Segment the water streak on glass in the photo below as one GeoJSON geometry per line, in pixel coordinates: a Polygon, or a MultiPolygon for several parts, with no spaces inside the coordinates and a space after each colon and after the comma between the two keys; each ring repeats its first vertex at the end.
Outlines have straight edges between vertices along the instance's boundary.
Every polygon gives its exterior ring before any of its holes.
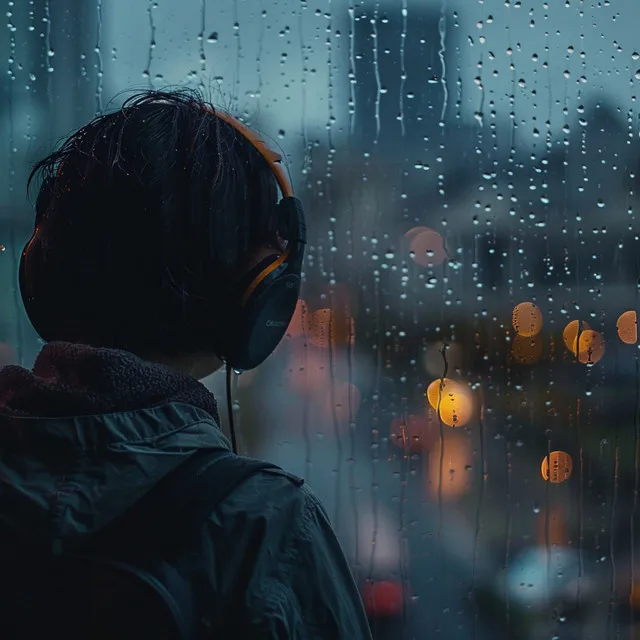
{"type": "Polygon", "coordinates": [[[438,28],[440,40],[440,47],[438,53],[441,65],[441,73],[440,80],[443,92],[443,101],[440,119],[441,124],[444,128],[445,118],[448,105],[448,85],[447,70],[445,57],[446,49],[446,45],[447,23],[446,19],[447,13],[447,0],[442,0],[441,7],[441,14],[438,23],[438,28]]]}
{"type": "Polygon", "coordinates": [[[401,134],[404,138],[406,132],[404,110],[405,84],[407,76],[407,72],[405,62],[405,43],[407,36],[407,31],[408,13],[407,0],[402,0],[401,15],[402,13],[402,24],[400,38],[400,67],[401,79],[399,91],[399,119],[401,126],[401,134]]]}
{"type": "MultiPolygon", "coordinates": [[[[0,307],[0,363],[32,363],[41,345],[23,313],[16,282],[20,252],[33,227],[33,203],[22,197],[28,169],[71,129],[120,101],[125,90],[187,85],[257,127],[281,152],[308,217],[309,243],[305,259],[301,310],[296,327],[263,366],[233,379],[234,415],[243,453],[266,458],[303,477],[326,506],[364,598],[377,640],[446,637],[455,640],[506,638],[581,640],[632,637],[639,632],[640,584],[636,535],[640,486],[640,361],[637,339],[625,339],[617,324],[622,315],[640,311],[640,237],[637,220],[640,189],[640,58],[633,3],[499,0],[453,3],[447,0],[183,0],[179,2],[7,0],[2,38],[6,59],[0,125],[5,146],[0,209],[0,270],[5,298],[0,307]],[[469,394],[471,410],[463,420],[445,420],[451,379],[469,394]],[[515,328],[513,311],[522,304],[535,304],[544,318],[538,333],[515,328]],[[435,408],[424,391],[436,382],[435,408]]],[[[216,374],[203,382],[224,402],[216,374]]]]}
{"type": "Polygon", "coordinates": [[[379,9],[377,3],[373,16],[370,20],[371,24],[372,53],[374,64],[374,69],[377,92],[375,102],[375,114],[376,132],[375,143],[377,144],[380,135],[381,125],[380,111],[383,88],[381,79],[379,66],[380,60],[379,58],[380,54],[378,40],[378,13],[379,9]]]}
{"type": "Polygon", "coordinates": [[[349,130],[350,134],[354,133],[356,118],[356,105],[355,86],[357,82],[355,59],[355,6],[351,0],[348,8],[349,22],[349,69],[348,73],[349,83],[349,130]]]}
{"type": "Polygon", "coordinates": [[[103,87],[103,77],[104,73],[103,68],[102,49],[101,51],[102,43],[103,7],[102,0],[96,0],[97,4],[96,5],[97,10],[96,41],[94,52],[96,57],[96,88],[95,92],[96,108],[96,114],[102,113],[103,107],[102,101],[103,87]]]}
{"type": "Polygon", "coordinates": [[[157,5],[156,0],[149,0],[147,9],[150,34],[149,38],[148,55],[146,68],[142,76],[147,79],[149,88],[153,89],[152,69],[153,57],[153,53],[156,46],[156,29],[153,12],[157,5]]]}

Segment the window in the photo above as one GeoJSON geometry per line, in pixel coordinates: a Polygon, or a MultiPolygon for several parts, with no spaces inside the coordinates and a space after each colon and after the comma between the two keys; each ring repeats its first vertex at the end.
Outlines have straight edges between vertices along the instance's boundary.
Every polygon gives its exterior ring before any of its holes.
{"type": "MultiPolygon", "coordinates": [[[[23,190],[30,163],[50,149],[56,139],[120,99],[124,89],[183,84],[202,87],[212,100],[251,122],[284,152],[295,189],[307,208],[310,238],[302,299],[285,340],[262,368],[240,376],[235,394],[242,448],[304,476],[325,502],[363,593],[377,638],[579,638],[603,638],[636,630],[640,601],[637,491],[640,481],[640,375],[636,317],[640,277],[638,212],[640,51],[637,36],[639,10],[633,2],[568,0],[546,1],[308,0],[200,0],[133,2],[125,0],[13,0],[6,4],[7,26],[0,38],[6,62],[0,107],[4,170],[0,176],[0,278],[4,286],[0,317],[0,359],[32,362],[39,346],[14,289],[16,263],[33,221],[23,190]]],[[[214,375],[206,384],[222,390],[223,380],[214,375]]]]}

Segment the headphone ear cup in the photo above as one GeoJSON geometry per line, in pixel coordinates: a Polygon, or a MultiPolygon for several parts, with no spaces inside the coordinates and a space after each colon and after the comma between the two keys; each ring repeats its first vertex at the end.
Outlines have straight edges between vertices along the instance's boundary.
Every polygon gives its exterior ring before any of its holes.
{"type": "Polygon", "coordinates": [[[282,258],[277,255],[273,255],[262,261],[243,278],[239,290],[246,300],[239,299],[234,316],[234,328],[226,340],[226,344],[222,355],[233,368],[240,370],[250,370],[260,365],[276,348],[284,336],[293,316],[300,293],[301,281],[299,275],[288,271],[285,263],[279,266],[260,279],[262,273],[282,258]],[[254,289],[246,296],[247,290],[254,284],[254,289]],[[261,280],[255,285],[257,279],[261,280]]]}

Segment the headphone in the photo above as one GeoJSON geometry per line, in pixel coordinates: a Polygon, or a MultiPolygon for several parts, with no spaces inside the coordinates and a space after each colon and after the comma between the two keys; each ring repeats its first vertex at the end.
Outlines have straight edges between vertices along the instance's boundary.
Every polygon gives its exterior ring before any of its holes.
{"type": "MultiPolygon", "coordinates": [[[[287,243],[283,253],[275,253],[263,259],[243,276],[234,287],[234,307],[231,311],[233,320],[217,354],[227,366],[228,370],[245,371],[257,367],[274,351],[284,336],[296,308],[300,293],[302,268],[306,241],[306,222],[301,202],[293,194],[293,190],[280,164],[281,156],[271,150],[254,132],[230,115],[216,110],[211,112],[238,131],[266,160],[276,180],[282,196],[277,205],[277,214],[280,227],[286,229],[287,243]]],[[[36,253],[41,244],[35,242],[39,229],[40,219],[48,207],[47,200],[52,197],[55,178],[50,178],[48,184],[43,185],[36,207],[36,226],[33,234],[22,252],[19,268],[19,285],[26,312],[36,331],[43,337],[47,334],[47,306],[31,289],[27,281],[27,265],[32,253],[36,253]]]]}
{"type": "Polygon", "coordinates": [[[227,365],[237,371],[246,371],[257,367],[274,351],[284,336],[294,314],[300,293],[302,268],[306,242],[306,223],[302,204],[293,194],[293,190],[280,164],[281,156],[273,151],[250,129],[227,113],[215,111],[216,115],[231,126],[248,140],[267,162],[278,184],[282,197],[277,206],[277,215],[287,231],[288,239],[284,253],[271,255],[261,261],[244,275],[237,286],[238,296],[236,303],[236,326],[231,329],[219,354],[227,365]]]}

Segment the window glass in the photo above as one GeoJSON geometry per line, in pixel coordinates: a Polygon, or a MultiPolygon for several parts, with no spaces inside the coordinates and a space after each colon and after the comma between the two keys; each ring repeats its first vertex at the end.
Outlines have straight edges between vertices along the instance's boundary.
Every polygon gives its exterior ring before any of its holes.
{"type": "MultiPolygon", "coordinates": [[[[310,231],[302,298],[284,341],[260,369],[240,375],[234,390],[236,420],[242,452],[269,459],[304,477],[324,502],[353,569],[377,638],[606,638],[638,633],[640,570],[636,548],[640,475],[640,382],[636,322],[640,276],[638,209],[640,50],[637,35],[639,9],[634,1],[406,0],[198,0],[134,2],[126,0],[10,0],[5,3],[6,27],[0,34],[5,70],[2,76],[0,206],[0,363],[32,363],[40,344],[24,313],[16,287],[17,261],[34,219],[24,188],[31,163],[49,151],[56,140],[101,111],[117,106],[131,89],[193,86],[261,131],[269,144],[283,153],[295,191],[305,205],[310,231]]],[[[224,405],[224,377],[218,373],[205,381],[224,405]]]]}

